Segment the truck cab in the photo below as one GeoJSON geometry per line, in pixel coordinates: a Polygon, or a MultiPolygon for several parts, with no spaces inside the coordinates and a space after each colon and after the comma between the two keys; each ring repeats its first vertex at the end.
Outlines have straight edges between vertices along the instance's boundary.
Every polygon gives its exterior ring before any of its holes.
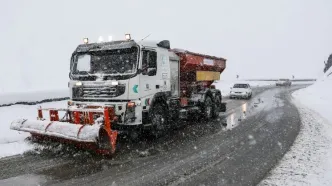
{"type": "Polygon", "coordinates": [[[177,96],[178,92],[178,84],[175,80],[171,87],[171,82],[170,59],[177,64],[172,66],[173,72],[178,71],[178,59],[175,55],[170,53],[165,45],[148,42],[135,43],[137,42],[130,40],[128,41],[121,41],[87,44],[79,45],[73,54],[71,60],[69,90],[70,88],[71,103],[76,105],[85,104],[110,105],[114,106],[116,114],[119,118],[119,123],[123,124],[132,125],[141,124],[143,119],[139,113],[149,109],[152,100],[155,95],[172,96],[177,96]]]}

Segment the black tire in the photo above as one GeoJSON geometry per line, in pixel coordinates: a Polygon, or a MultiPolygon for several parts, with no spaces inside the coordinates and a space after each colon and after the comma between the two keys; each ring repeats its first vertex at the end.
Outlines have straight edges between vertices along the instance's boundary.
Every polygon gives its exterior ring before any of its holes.
{"type": "Polygon", "coordinates": [[[166,109],[164,105],[164,104],[157,103],[153,108],[151,111],[150,118],[152,126],[151,131],[150,130],[151,135],[157,138],[162,137],[165,132],[167,128],[168,122],[167,110],[166,109]]]}
{"type": "Polygon", "coordinates": [[[210,120],[213,116],[213,106],[214,108],[213,104],[214,105],[212,100],[210,96],[206,96],[202,109],[203,118],[207,120],[210,120]]]}
{"type": "Polygon", "coordinates": [[[214,106],[215,104],[213,111],[213,116],[211,117],[216,118],[219,116],[219,113],[221,109],[221,101],[222,99],[220,95],[216,95],[215,99],[215,103],[214,106]]]}
{"type": "Polygon", "coordinates": [[[248,95],[247,100],[251,99],[251,95],[252,94],[248,95]]]}

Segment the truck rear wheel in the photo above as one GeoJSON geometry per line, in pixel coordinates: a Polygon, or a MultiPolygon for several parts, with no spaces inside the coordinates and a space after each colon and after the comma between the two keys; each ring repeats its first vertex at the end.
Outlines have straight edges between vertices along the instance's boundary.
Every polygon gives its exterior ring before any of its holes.
{"type": "Polygon", "coordinates": [[[167,112],[165,108],[162,104],[158,103],[159,104],[155,105],[151,111],[151,113],[150,117],[152,126],[151,133],[153,136],[158,138],[159,137],[163,135],[166,129],[166,128],[168,121],[167,112]]]}
{"type": "Polygon", "coordinates": [[[203,111],[203,116],[205,119],[210,120],[213,116],[213,110],[214,112],[213,104],[212,100],[210,96],[207,96],[205,99],[202,111],[203,111]]]}
{"type": "Polygon", "coordinates": [[[213,118],[217,118],[219,115],[220,110],[221,112],[221,97],[220,95],[216,95],[215,100],[215,105],[213,111],[213,118]]]}

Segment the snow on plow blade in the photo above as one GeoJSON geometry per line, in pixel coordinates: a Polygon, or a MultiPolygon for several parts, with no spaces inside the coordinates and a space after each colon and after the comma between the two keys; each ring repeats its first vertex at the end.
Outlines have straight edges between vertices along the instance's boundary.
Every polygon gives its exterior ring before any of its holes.
{"type": "Polygon", "coordinates": [[[14,120],[11,124],[10,129],[25,132],[30,132],[32,136],[36,137],[38,139],[51,139],[57,141],[66,143],[69,142],[76,144],[80,147],[88,148],[102,154],[111,154],[115,152],[117,136],[117,131],[111,129],[111,122],[116,122],[117,118],[112,107],[98,107],[94,109],[88,108],[84,107],[65,109],[45,109],[39,108],[37,120],[21,119],[14,120]],[[44,119],[42,111],[46,111],[49,111],[50,120],[44,119]],[[66,113],[60,121],[58,113],[59,111],[63,111],[66,113]]]}
{"type": "Polygon", "coordinates": [[[73,124],[66,122],[49,121],[31,120],[20,119],[12,122],[10,129],[15,130],[27,132],[37,134],[51,136],[82,142],[97,142],[97,139],[100,127],[96,125],[89,125],[73,124]]]}

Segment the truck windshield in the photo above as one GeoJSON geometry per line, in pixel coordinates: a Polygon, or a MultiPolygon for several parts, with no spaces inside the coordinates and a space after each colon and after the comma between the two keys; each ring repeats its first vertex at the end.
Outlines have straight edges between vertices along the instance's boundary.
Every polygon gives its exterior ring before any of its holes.
{"type": "Polygon", "coordinates": [[[138,59],[138,49],[135,47],[131,48],[102,51],[92,51],[85,53],[80,53],[74,56],[74,63],[72,71],[73,74],[85,75],[86,74],[107,74],[112,75],[131,74],[135,73],[137,63],[138,59]]]}

